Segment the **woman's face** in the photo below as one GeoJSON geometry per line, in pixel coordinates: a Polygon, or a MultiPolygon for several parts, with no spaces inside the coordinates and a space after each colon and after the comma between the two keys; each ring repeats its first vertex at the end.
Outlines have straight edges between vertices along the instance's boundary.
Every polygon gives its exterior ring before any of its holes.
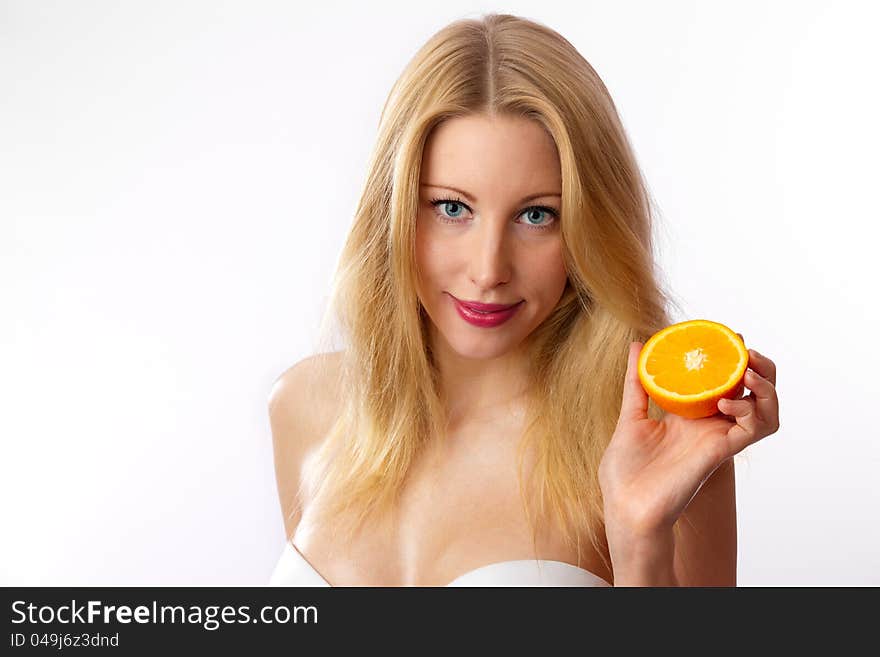
{"type": "Polygon", "coordinates": [[[541,125],[529,119],[473,115],[446,120],[434,129],[425,146],[420,178],[420,198],[416,234],[419,299],[440,335],[457,354],[470,358],[494,358],[517,347],[554,309],[567,284],[559,217],[561,206],[561,170],[555,143],[541,125]],[[480,314],[461,306],[458,301],[518,306],[505,313],[480,314]]]}

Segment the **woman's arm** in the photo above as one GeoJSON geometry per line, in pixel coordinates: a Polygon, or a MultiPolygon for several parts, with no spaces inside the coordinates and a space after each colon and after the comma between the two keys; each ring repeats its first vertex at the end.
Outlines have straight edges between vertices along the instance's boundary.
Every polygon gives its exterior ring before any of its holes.
{"type": "Polygon", "coordinates": [[[733,587],[737,585],[737,527],[734,460],[732,458],[718,467],[701,488],[678,521],[681,530],[675,549],[675,559],[674,568],[679,586],[720,586],[733,587]]]}
{"type": "Polygon", "coordinates": [[[630,346],[620,417],[599,466],[598,476],[603,498],[606,532],[616,585],[736,586],[736,514],[733,458],[747,447],[780,429],[775,362],[751,348],[745,382],[751,391],[749,396],[728,402],[726,408],[713,416],[689,419],[668,412],[658,421],[648,416],[648,397],[636,372],[642,344],[634,341],[630,346]],[[679,527],[679,538],[672,530],[679,527]]]}
{"type": "Polygon", "coordinates": [[[636,529],[625,527],[610,529],[615,534],[609,538],[615,586],[720,586],[729,587],[736,586],[737,553],[737,540],[734,461],[730,459],[719,466],[703,485],[678,520],[680,533],[677,539],[671,530],[641,534],[636,529]]]}

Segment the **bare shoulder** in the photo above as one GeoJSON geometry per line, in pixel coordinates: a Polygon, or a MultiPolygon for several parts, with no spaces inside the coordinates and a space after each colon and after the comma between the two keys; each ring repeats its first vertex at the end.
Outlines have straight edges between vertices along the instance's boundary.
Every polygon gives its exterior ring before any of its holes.
{"type": "Polygon", "coordinates": [[[274,381],[268,400],[268,408],[272,437],[276,480],[286,534],[288,538],[292,536],[301,515],[296,496],[300,483],[303,463],[310,452],[316,448],[330,427],[336,412],[342,360],[342,352],[328,352],[307,357],[288,368],[274,381]]]}

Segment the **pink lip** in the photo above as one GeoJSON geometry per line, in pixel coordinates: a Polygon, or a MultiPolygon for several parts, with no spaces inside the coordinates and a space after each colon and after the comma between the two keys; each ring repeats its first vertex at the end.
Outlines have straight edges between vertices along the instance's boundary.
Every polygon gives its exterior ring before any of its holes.
{"type": "Polygon", "coordinates": [[[464,306],[478,311],[487,312],[493,312],[506,310],[515,306],[520,302],[512,304],[494,304],[482,303],[474,301],[456,299],[464,306]]]}
{"type": "Polygon", "coordinates": [[[461,301],[450,295],[459,314],[463,319],[473,325],[486,328],[497,326],[507,321],[517,312],[523,301],[513,304],[485,304],[468,301],[461,301]],[[481,309],[485,312],[477,312],[481,309]]]}

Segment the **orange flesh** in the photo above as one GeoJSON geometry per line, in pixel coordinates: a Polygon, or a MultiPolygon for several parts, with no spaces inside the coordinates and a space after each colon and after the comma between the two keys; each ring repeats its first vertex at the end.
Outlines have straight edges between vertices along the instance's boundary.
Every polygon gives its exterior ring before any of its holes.
{"type": "Polygon", "coordinates": [[[646,370],[655,385],[666,390],[683,395],[701,394],[723,386],[728,383],[740,360],[740,354],[725,334],[702,326],[692,326],[670,334],[655,345],[646,362],[646,370]]]}

